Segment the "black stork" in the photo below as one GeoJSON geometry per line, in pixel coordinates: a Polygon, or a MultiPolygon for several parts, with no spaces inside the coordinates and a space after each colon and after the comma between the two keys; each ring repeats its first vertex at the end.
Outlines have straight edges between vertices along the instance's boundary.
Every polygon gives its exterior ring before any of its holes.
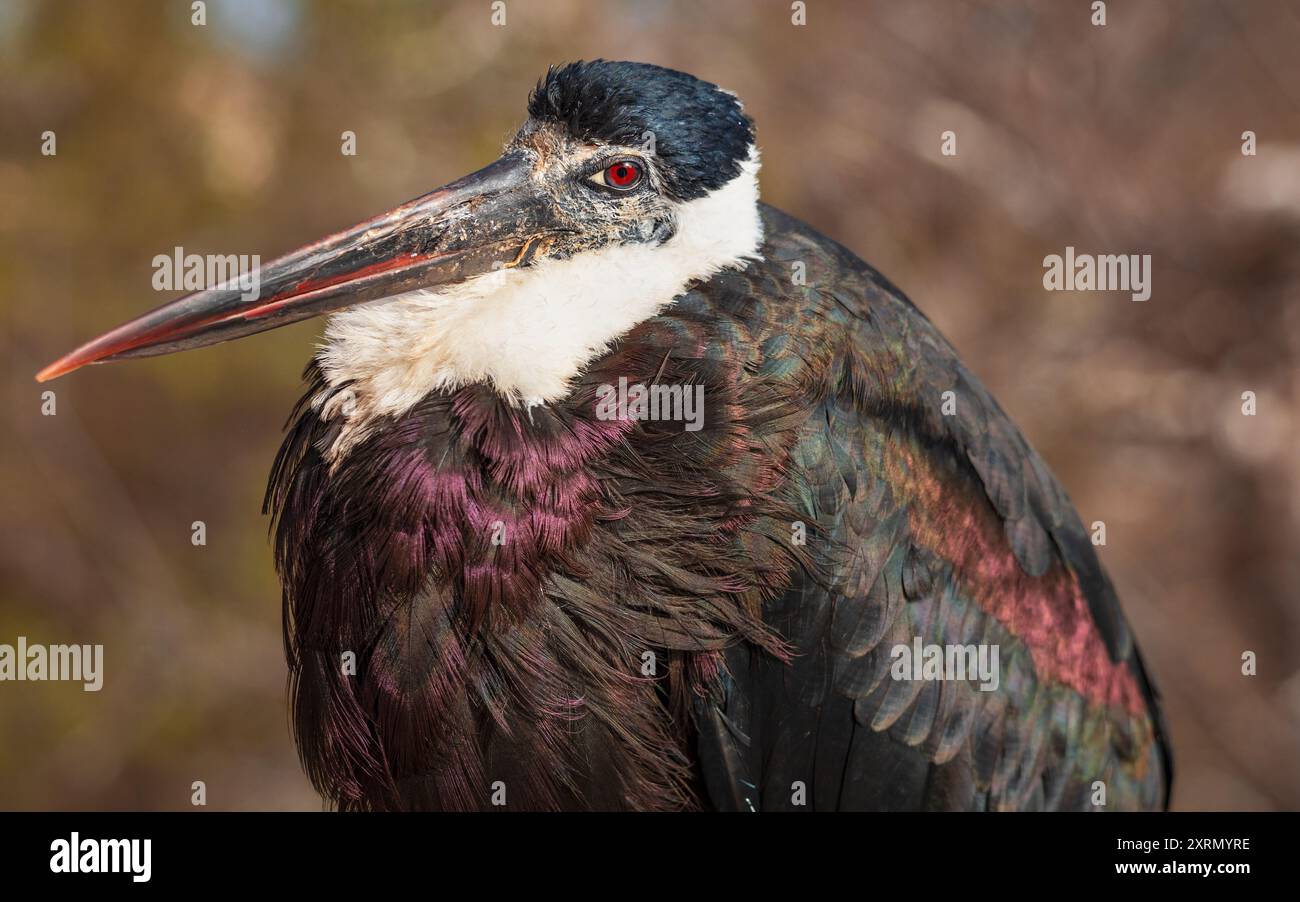
{"type": "Polygon", "coordinates": [[[850,251],[759,200],[754,128],[735,95],[689,75],[650,65],[600,60],[551,68],[530,96],[526,124],[487,168],[263,266],[257,298],[227,284],[185,296],[105,334],[40,372],[43,381],[92,363],[199,347],[332,313],[271,475],[265,503],[274,520],[294,729],[303,765],[320,794],[340,809],[1151,809],[1166,806],[1172,767],[1156,696],[1110,581],[1064,489],[952,347],[902,293],[850,251]]]}

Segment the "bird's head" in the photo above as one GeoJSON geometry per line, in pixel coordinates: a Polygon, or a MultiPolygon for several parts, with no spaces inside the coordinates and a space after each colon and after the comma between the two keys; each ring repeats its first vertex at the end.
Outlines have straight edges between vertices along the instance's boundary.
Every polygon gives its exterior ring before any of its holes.
{"type": "Polygon", "coordinates": [[[40,372],[42,382],[87,364],[203,347],[328,313],[332,315],[318,359],[331,383],[351,385],[366,417],[397,414],[434,389],[484,380],[518,403],[544,403],[562,397],[581,368],[627,330],[662,309],[689,283],[754,256],[761,241],[753,128],[734,95],[684,73],[646,64],[597,60],[550,69],[528,101],[528,118],[499,159],[479,171],[259,268],[256,296],[232,282],[207,288],[166,304],[93,340],[40,372]]]}

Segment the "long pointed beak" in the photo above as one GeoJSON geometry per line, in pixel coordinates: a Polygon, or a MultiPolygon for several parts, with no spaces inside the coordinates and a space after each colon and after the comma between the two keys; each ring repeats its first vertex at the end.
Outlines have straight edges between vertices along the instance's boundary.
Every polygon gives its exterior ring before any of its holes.
{"type": "Polygon", "coordinates": [[[89,364],[133,357],[157,355],[206,346],[283,326],[329,312],[419,289],[450,285],[501,268],[528,264],[553,228],[548,208],[538,193],[530,190],[530,162],[523,154],[510,153],[481,170],[340,233],[314,243],[260,267],[255,279],[233,280],[171,301],[90,341],[46,367],[35,378],[42,383],[89,364]],[[259,289],[252,291],[247,287],[255,281],[259,289]]]}

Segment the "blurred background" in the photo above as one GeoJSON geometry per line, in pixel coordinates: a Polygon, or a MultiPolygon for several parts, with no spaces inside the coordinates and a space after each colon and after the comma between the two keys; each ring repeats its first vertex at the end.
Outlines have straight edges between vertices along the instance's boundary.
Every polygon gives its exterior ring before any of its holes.
{"type": "Polygon", "coordinates": [[[950,338],[1062,479],[1086,523],[1105,521],[1108,544],[1101,550],[1164,695],[1176,752],[1175,808],[1300,809],[1300,53],[1300,3],[1110,2],[1105,27],[1092,26],[1089,2],[806,2],[806,25],[794,26],[790,2],[604,2],[505,0],[505,25],[494,25],[490,1],[386,3],[207,0],[205,25],[194,26],[190,1],[114,3],[0,0],[0,291],[7,422],[0,448],[0,642],[103,643],[106,677],[99,694],[69,683],[0,683],[0,809],[189,809],[192,781],[205,781],[210,808],[311,809],[321,805],[300,771],[288,729],[278,590],[260,504],[266,476],[320,327],[319,320],[193,354],[116,364],[38,387],[33,372],[89,337],[171,297],[150,287],[156,253],[279,254],[488,163],[523,118],[526,94],[548,64],[598,56],[649,61],[688,71],[738,92],[759,126],[764,197],[854,249],[908,293],[950,338]],[[1153,298],[1133,304],[1126,293],[1044,292],[1042,259],[1070,245],[1082,252],[1152,254],[1153,298]],[[941,132],[956,132],[957,156],[940,154],[941,132]],[[1258,675],[1242,676],[1242,652],[1258,655],[1258,675]],[[1242,392],[1256,393],[1258,415],[1242,416],[1242,392]],[[56,416],[42,416],[42,391],[55,391],[56,416]],[[1257,133],[1258,155],[1242,156],[1245,130],[1257,133]],[[342,132],[356,133],[356,156],[340,153],[342,132]],[[206,523],[206,546],[191,544],[191,523],[206,523]],[[57,155],[41,155],[44,131],[55,132],[57,155]]]}

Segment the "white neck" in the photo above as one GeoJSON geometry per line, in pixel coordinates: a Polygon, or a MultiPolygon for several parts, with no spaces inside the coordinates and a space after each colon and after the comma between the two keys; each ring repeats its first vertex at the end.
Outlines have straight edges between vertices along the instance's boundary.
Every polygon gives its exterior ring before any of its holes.
{"type": "Polygon", "coordinates": [[[434,389],[487,381],[504,397],[527,406],[554,401],[567,395],[572,379],[628,330],[670,305],[689,283],[756,256],[763,237],[758,205],[757,154],[753,153],[736,178],[707,196],[678,205],[676,235],[661,245],[615,245],[557,260],[545,260],[526,268],[501,270],[440,291],[417,291],[338,313],[330,318],[317,359],[331,387],[351,383],[350,425],[360,426],[377,416],[401,414],[434,389]]]}

